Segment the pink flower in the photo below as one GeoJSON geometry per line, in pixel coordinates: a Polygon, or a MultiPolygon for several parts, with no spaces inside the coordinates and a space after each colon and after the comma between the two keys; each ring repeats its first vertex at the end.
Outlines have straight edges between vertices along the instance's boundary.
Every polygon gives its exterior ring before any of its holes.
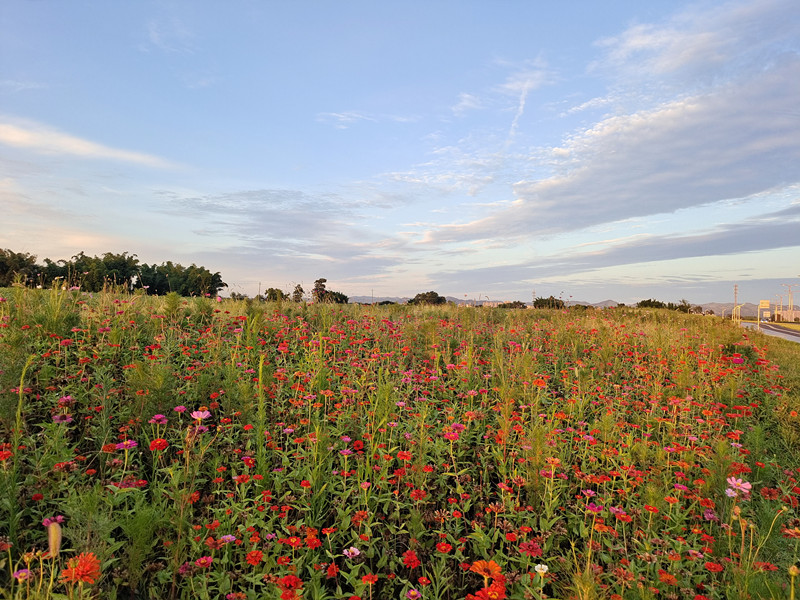
{"type": "Polygon", "coordinates": [[[209,556],[205,556],[200,558],[195,561],[195,565],[201,568],[206,568],[210,567],[213,561],[213,557],[209,556]]]}

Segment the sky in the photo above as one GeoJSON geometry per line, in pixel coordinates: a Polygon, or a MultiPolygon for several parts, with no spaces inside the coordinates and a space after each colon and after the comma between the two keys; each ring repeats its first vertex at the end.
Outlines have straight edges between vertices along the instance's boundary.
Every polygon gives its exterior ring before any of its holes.
{"type": "Polygon", "coordinates": [[[552,295],[566,300],[635,302],[646,298],[697,303],[734,300],[756,302],[800,290],[800,3],[794,0],[599,2],[587,0],[560,2],[445,0],[364,1],[170,0],[130,2],[4,0],[0,14],[0,247],[58,261],[78,254],[133,253],[144,263],[198,264],[221,274],[230,291],[252,295],[271,287],[312,289],[315,279],[326,277],[328,288],[353,296],[410,296],[429,290],[457,298],[524,301],[552,295]]]}

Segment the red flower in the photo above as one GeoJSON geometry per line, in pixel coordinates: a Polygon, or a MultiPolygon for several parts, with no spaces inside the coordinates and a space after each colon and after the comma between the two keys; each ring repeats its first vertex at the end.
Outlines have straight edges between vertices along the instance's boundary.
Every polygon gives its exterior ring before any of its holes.
{"type": "Polygon", "coordinates": [[[378,576],[374,574],[365,574],[362,578],[362,583],[366,584],[371,585],[377,582],[378,580],[378,576]]]}
{"type": "Polygon", "coordinates": [[[294,575],[288,575],[284,577],[279,579],[278,579],[277,583],[280,588],[285,591],[290,590],[296,590],[302,588],[304,582],[300,578],[294,575]]]}
{"type": "Polygon", "coordinates": [[[420,566],[421,562],[418,557],[414,550],[407,550],[403,555],[403,563],[408,569],[413,569],[420,566]]]}
{"type": "Polygon", "coordinates": [[[195,565],[201,568],[207,568],[211,566],[213,559],[211,556],[205,556],[200,558],[195,561],[195,565]]]}
{"type": "Polygon", "coordinates": [[[416,501],[422,500],[423,499],[427,496],[427,492],[423,491],[425,490],[416,489],[411,492],[411,498],[416,501]]]}
{"type": "Polygon", "coordinates": [[[161,451],[165,450],[168,446],[168,442],[164,439],[160,438],[156,438],[151,442],[149,447],[152,452],[157,450],[161,451]]]}
{"type": "Polygon", "coordinates": [[[253,566],[257,566],[261,562],[263,558],[263,552],[259,550],[254,550],[249,552],[246,556],[246,562],[253,566]]]}
{"type": "Polygon", "coordinates": [[[409,461],[412,459],[412,455],[410,452],[406,451],[399,451],[397,455],[397,459],[404,461],[409,461]]]}
{"type": "Polygon", "coordinates": [[[329,578],[333,578],[337,576],[339,570],[338,566],[334,563],[331,563],[328,567],[326,572],[326,576],[329,578]]]}
{"type": "Polygon", "coordinates": [[[439,552],[447,554],[448,553],[452,550],[452,545],[448,544],[450,543],[441,542],[436,544],[436,548],[439,552]]]}
{"type": "Polygon", "coordinates": [[[705,567],[708,571],[715,572],[720,572],[724,570],[724,568],[721,564],[708,561],[709,562],[705,562],[705,567]]]}
{"type": "Polygon", "coordinates": [[[669,585],[677,585],[677,578],[673,575],[662,569],[659,569],[658,573],[660,582],[669,585]]]}
{"type": "Polygon", "coordinates": [[[101,577],[100,562],[93,552],[88,553],[83,553],[69,560],[67,566],[62,572],[61,577],[63,581],[73,583],[80,582],[93,584],[101,577]]]}

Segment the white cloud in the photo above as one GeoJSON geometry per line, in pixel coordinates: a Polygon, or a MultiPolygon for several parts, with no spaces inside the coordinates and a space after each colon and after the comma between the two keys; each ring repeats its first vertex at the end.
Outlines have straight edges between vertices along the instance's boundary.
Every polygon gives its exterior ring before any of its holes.
{"type": "Polygon", "coordinates": [[[172,166],[169,162],[159,157],[143,153],[113,148],[68,134],[56,130],[39,124],[28,122],[17,124],[6,122],[0,122],[0,143],[14,147],[32,150],[40,153],[71,156],[93,159],[103,159],[127,162],[151,167],[164,168],[172,166]]]}
{"type": "Polygon", "coordinates": [[[358,122],[366,121],[369,122],[378,122],[375,117],[355,111],[347,111],[343,112],[327,112],[318,114],[317,120],[324,123],[332,123],[337,129],[345,129],[358,122]]]}
{"type": "Polygon", "coordinates": [[[0,92],[9,93],[16,93],[28,90],[45,88],[45,85],[37,82],[12,80],[0,80],[0,92]]]}
{"type": "Polygon", "coordinates": [[[800,121],[797,117],[796,100],[800,95],[800,56],[740,81],[731,82],[702,95],[674,100],[649,110],[606,118],[589,129],[575,135],[550,153],[557,172],[546,178],[519,181],[514,187],[519,202],[509,209],[468,224],[444,226],[432,239],[465,240],[498,236],[529,236],[536,233],[572,230],[629,217],[659,214],[693,206],[751,195],[800,182],[800,121]]]}
{"type": "Polygon", "coordinates": [[[474,110],[478,110],[484,108],[483,104],[480,98],[474,94],[464,93],[459,94],[459,102],[451,108],[452,112],[458,116],[462,116],[468,112],[474,110]]]}
{"type": "Polygon", "coordinates": [[[182,20],[174,17],[159,18],[150,20],[147,24],[147,39],[150,45],[164,52],[182,54],[191,54],[195,52],[194,37],[193,33],[182,20]]]}

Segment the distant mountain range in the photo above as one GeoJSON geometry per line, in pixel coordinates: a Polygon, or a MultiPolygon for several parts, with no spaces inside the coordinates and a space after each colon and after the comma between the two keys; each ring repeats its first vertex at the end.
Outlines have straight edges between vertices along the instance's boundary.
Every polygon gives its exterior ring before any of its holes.
{"type": "MultiPolygon", "coordinates": [[[[353,296],[349,298],[351,303],[368,303],[391,302],[402,304],[407,302],[412,298],[406,297],[391,297],[353,296]]],[[[734,306],[732,302],[725,303],[715,302],[699,304],[705,312],[710,311],[719,316],[730,316],[734,306]]],[[[481,306],[486,304],[494,306],[503,301],[492,301],[468,299],[466,300],[450,296],[446,296],[447,301],[460,305],[474,305],[481,306]]],[[[566,305],[580,305],[598,308],[607,308],[619,306],[618,302],[610,299],[595,303],[583,301],[569,301],[566,305]]],[[[758,305],[751,303],[744,303],[741,308],[741,317],[757,317],[758,305]]],[[[693,302],[691,306],[698,306],[693,302]]],[[[773,305],[770,310],[775,310],[773,305]]],[[[794,310],[798,310],[797,305],[794,310]]],[[[788,310],[788,306],[784,308],[788,310]]]]}

